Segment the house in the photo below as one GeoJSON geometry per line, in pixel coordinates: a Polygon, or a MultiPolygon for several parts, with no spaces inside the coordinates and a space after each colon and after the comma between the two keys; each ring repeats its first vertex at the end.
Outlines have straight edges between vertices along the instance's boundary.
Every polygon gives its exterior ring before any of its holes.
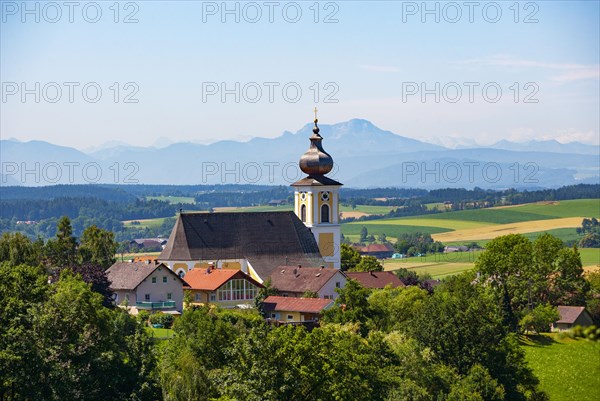
{"type": "Polygon", "coordinates": [[[146,310],[152,312],[160,311],[165,313],[180,314],[183,309],[183,291],[184,281],[164,264],[150,261],[142,262],[118,262],[112,265],[106,272],[111,288],[115,295],[115,303],[124,307],[132,314],[136,314],[141,310],[146,310]]]}
{"type": "Polygon", "coordinates": [[[553,331],[561,331],[568,330],[578,325],[583,326],[589,326],[593,324],[593,321],[588,311],[582,306],[558,306],[558,311],[560,315],[560,319],[553,323],[551,327],[553,331]]]}
{"type": "Polygon", "coordinates": [[[395,274],[391,272],[384,271],[382,272],[346,272],[347,278],[355,280],[365,288],[374,289],[381,289],[389,285],[393,288],[401,287],[405,287],[405,285],[395,274]]]}
{"type": "Polygon", "coordinates": [[[462,245],[460,246],[445,246],[444,249],[444,253],[462,252],[466,252],[470,250],[469,249],[467,246],[462,245]]]}
{"type": "Polygon", "coordinates": [[[158,259],[182,277],[194,269],[206,270],[212,264],[217,269],[238,269],[249,275],[255,280],[261,283],[269,277],[279,266],[287,264],[288,259],[306,265],[320,265],[324,263],[314,236],[292,211],[282,212],[257,212],[189,213],[180,213],[177,219],[167,244],[158,259]]]}
{"type": "Polygon", "coordinates": [[[210,303],[218,305],[225,308],[230,308],[242,305],[253,305],[254,300],[260,289],[264,286],[242,271],[238,269],[215,269],[213,266],[206,269],[192,269],[186,274],[185,279],[187,285],[185,289],[191,292],[193,304],[203,304],[210,303]]]}
{"type": "Polygon", "coordinates": [[[330,299],[335,299],[338,295],[335,289],[344,287],[347,280],[345,274],[338,269],[321,267],[322,268],[308,267],[299,266],[279,266],[270,276],[272,286],[277,289],[282,296],[297,297],[302,297],[305,292],[312,292],[318,294],[319,298],[330,299]]]}
{"type": "Polygon", "coordinates": [[[297,298],[277,296],[268,296],[263,303],[263,311],[267,314],[268,318],[280,323],[297,323],[302,322],[306,323],[311,322],[317,322],[321,317],[323,312],[334,305],[334,301],[329,299],[315,298],[297,298]]]}
{"type": "Polygon", "coordinates": [[[354,247],[361,256],[373,256],[379,259],[391,258],[395,251],[392,245],[388,243],[382,244],[370,244],[366,246],[356,246],[354,247]]]}

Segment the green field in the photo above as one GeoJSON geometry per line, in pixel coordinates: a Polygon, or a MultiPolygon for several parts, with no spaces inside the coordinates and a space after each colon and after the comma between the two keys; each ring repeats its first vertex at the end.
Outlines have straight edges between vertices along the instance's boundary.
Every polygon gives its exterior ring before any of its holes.
{"type": "Polygon", "coordinates": [[[125,227],[138,228],[154,228],[159,226],[163,224],[166,219],[169,217],[165,217],[163,218],[146,219],[125,221],[124,224],[125,227]],[[140,222],[139,226],[138,224],[131,224],[135,221],[140,222]]]}
{"type": "MultiPolygon", "coordinates": [[[[389,238],[394,238],[401,234],[416,231],[433,234],[458,230],[529,221],[581,216],[600,217],[600,199],[565,200],[557,203],[539,203],[522,205],[511,207],[505,207],[445,212],[437,214],[347,223],[342,225],[342,233],[352,239],[359,234],[363,225],[367,227],[369,234],[375,235],[385,233],[389,238]]],[[[557,234],[563,241],[578,239],[575,229],[564,229],[548,230],[552,234],[557,234]]],[[[526,234],[530,238],[537,238],[542,232],[526,234]]]]}
{"type": "Polygon", "coordinates": [[[146,199],[148,200],[152,200],[167,201],[172,204],[194,204],[196,200],[192,197],[167,196],[147,196],[146,199]]]}
{"type": "Polygon", "coordinates": [[[146,327],[146,330],[149,335],[153,338],[158,339],[166,339],[174,336],[174,332],[173,329],[160,328],[146,327]]]}
{"type": "Polygon", "coordinates": [[[366,226],[368,230],[369,234],[377,235],[378,234],[384,233],[389,237],[395,238],[402,234],[406,233],[419,232],[431,234],[453,231],[453,230],[447,228],[423,226],[390,224],[378,223],[384,220],[377,220],[374,222],[369,222],[372,224],[365,224],[365,222],[342,224],[341,231],[345,236],[359,236],[362,226],[366,226]]]}
{"type": "Polygon", "coordinates": [[[600,343],[581,339],[574,340],[569,338],[561,339],[559,334],[547,334],[540,336],[522,337],[522,344],[527,361],[540,381],[540,388],[548,394],[551,401],[594,401],[600,399],[600,343]]]}
{"type": "Polygon", "coordinates": [[[578,248],[579,253],[580,253],[583,266],[587,266],[600,265],[600,249],[596,248],[578,248]]]}
{"type": "Polygon", "coordinates": [[[397,206],[385,206],[363,205],[358,205],[353,209],[349,206],[340,205],[340,212],[360,212],[371,215],[376,214],[383,215],[388,214],[390,210],[397,209],[397,206]]]}

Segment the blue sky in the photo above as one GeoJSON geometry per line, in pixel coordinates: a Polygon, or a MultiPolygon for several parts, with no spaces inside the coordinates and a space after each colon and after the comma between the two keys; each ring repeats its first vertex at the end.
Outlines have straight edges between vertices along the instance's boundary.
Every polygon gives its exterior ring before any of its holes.
{"type": "Polygon", "coordinates": [[[114,140],[147,147],[163,136],[172,141],[212,142],[216,140],[279,136],[284,130],[295,131],[312,119],[312,107],[318,106],[321,123],[334,123],[364,117],[380,127],[402,135],[450,145],[475,143],[488,144],[501,140],[556,139],[563,142],[577,140],[598,146],[600,129],[599,32],[599,1],[473,2],[472,10],[462,2],[341,1],[333,2],[241,2],[155,1],[121,2],[76,2],[72,11],[62,2],[27,2],[28,13],[24,12],[22,2],[1,1],[0,64],[2,87],[0,132],[3,139],[42,140],[83,149],[114,140]],[[231,91],[223,99],[222,89],[231,91]]]}

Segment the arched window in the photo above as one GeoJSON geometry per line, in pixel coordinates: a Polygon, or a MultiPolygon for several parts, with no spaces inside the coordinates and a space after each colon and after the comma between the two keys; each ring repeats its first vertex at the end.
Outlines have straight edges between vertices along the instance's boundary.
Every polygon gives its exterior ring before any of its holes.
{"type": "Polygon", "coordinates": [[[301,219],[302,222],[306,222],[306,205],[302,204],[301,207],[300,211],[301,219]]]}
{"type": "Polygon", "coordinates": [[[327,223],[330,221],[329,216],[329,205],[325,204],[324,203],[321,207],[321,222],[323,223],[327,223]]]}

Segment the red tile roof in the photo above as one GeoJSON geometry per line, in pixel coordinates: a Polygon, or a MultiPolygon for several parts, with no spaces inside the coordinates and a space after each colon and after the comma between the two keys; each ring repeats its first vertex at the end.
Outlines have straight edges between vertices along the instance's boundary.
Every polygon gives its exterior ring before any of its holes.
{"type": "Polygon", "coordinates": [[[282,292],[292,292],[303,293],[307,291],[317,292],[332,279],[335,275],[340,273],[340,269],[329,268],[286,266],[279,266],[270,276],[273,287],[282,292]]]}
{"type": "Polygon", "coordinates": [[[393,273],[384,271],[385,272],[346,272],[346,274],[349,279],[353,279],[359,282],[364,288],[379,289],[384,288],[386,285],[391,284],[392,288],[403,287],[405,286],[403,282],[393,273]]]}
{"type": "Polygon", "coordinates": [[[370,244],[366,246],[355,247],[355,249],[359,252],[365,253],[380,252],[394,252],[394,248],[389,244],[370,244]]]}
{"type": "Polygon", "coordinates": [[[188,284],[190,289],[199,290],[214,291],[230,280],[233,279],[244,279],[261,288],[264,287],[242,271],[237,269],[215,269],[211,270],[203,269],[192,269],[186,274],[184,279],[188,284]]]}
{"type": "Polygon", "coordinates": [[[581,314],[586,308],[582,306],[558,306],[557,308],[560,315],[560,319],[555,323],[565,323],[570,324],[574,323],[581,314]]]}
{"type": "Polygon", "coordinates": [[[316,313],[320,313],[325,309],[333,305],[334,301],[329,299],[315,298],[295,298],[291,297],[269,296],[264,301],[263,307],[265,311],[286,311],[293,312],[316,313]]]}

